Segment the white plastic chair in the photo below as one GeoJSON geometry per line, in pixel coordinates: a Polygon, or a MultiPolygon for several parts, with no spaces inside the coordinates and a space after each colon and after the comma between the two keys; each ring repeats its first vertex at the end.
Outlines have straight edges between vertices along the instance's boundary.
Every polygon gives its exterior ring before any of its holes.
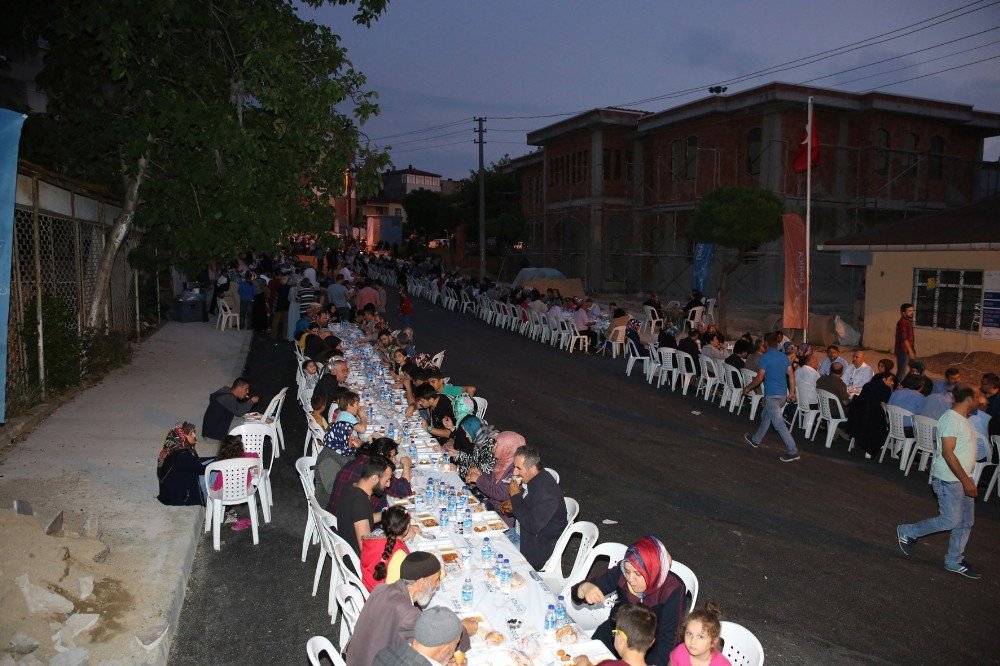
{"type": "Polygon", "coordinates": [[[634,342],[626,337],[625,341],[626,349],[626,373],[629,377],[634,364],[638,361],[642,363],[643,376],[646,376],[650,365],[652,361],[651,357],[647,356],[641,356],[634,342]]]}
{"type": "Polygon", "coordinates": [[[620,354],[624,355],[625,327],[623,326],[617,326],[610,331],[607,341],[607,345],[604,350],[606,351],[609,346],[611,350],[613,358],[616,358],[620,354]]]}
{"type": "Polygon", "coordinates": [[[308,499],[314,496],[314,474],[316,458],[311,456],[305,456],[298,459],[295,464],[296,469],[307,500],[307,519],[303,539],[301,557],[302,562],[306,561],[309,547],[317,538],[317,534],[313,512],[308,505],[308,499]]]}
{"type": "Polygon", "coordinates": [[[432,357],[431,362],[440,369],[442,367],[445,355],[445,349],[436,354],[432,357]]]}
{"type": "Polygon", "coordinates": [[[368,599],[369,593],[361,578],[361,568],[360,559],[351,546],[338,534],[334,534],[334,546],[337,556],[336,561],[340,569],[340,574],[343,580],[356,586],[360,591],[364,599],[368,599]]]}
{"type": "Polygon", "coordinates": [[[820,401],[814,385],[804,384],[796,385],[796,407],[791,424],[793,428],[797,421],[803,430],[806,437],[814,436],[815,432],[818,427],[818,420],[821,414],[819,405],[820,401]],[[817,405],[816,409],[811,407],[817,405]]]}
{"type": "Polygon", "coordinates": [[[568,343],[568,350],[571,355],[578,342],[581,350],[589,353],[589,338],[585,335],[581,333],[574,322],[568,321],[565,324],[568,343]]]}
{"type": "Polygon", "coordinates": [[[700,306],[690,309],[684,322],[684,328],[690,330],[698,328],[705,310],[705,306],[700,306]]]}
{"type": "Polygon", "coordinates": [[[976,431],[977,451],[979,442],[982,442],[987,453],[988,459],[982,462],[977,461],[975,464],[972,479],[977,486],[982,474],[986,467],[998,464],[994,455],[993,446],[988,438],[980,432],[976,431]]]}
{"type": "Polygon", "coordinates": [[[718,299],[710,298],[705,300],[705,307],[701,319],[703,322],[714,324],[714,310],[718,299]]]}
{"type": "Polygon", "coordinates": [[[240,325],[240,317],[238,312],[234,312],[224,300],[220,298],[216,299],[219,312],[217,326],[220,331],[224,331],[232,324],[234,328],[239,329],[240,325]]]}
{"type": "MultiPolygon", "coordinates": [[[[764,399],[763,390],[763,384],[759,384],[754,390],[749,393],[745,397],[750,399],[751,403],[749,418],[752,422],[754,420],[760,403],[764,399]]],[[[740,370],[744,380],[744,388],[752,383],[756,377],[756,372],[744,368],[740,370]]]]}
{"type": "Polygon", "coordinates": [[[912,464],[918,453],[921,455],[921,461],[918,466],[918,470],[922,471],[926,468],[928,461],[934,454],[936,450],[936,420],[920,415],[914,415],[912,419],[915,441],[910,453],[909,459],[905,462],[905,475],[908,476],[912,464]]]}
{"type": "Polygon", "coordinates": [[[472,399],[475,405],[475,416],[481,420],[484,420],[488,407],[488,401],[484,398],[477,396],[473,396],[472,399]]]}
{"type": "Polygon", "coordinates": [[[662,328],[663,319],[657,315],[656,310],[650,306],[643,306],[645,311],[646,319],[643,325],[643,329],[648,329],[651,336],[656,335],[659,329],[662,328]]]}
{"type": "Polygon", "coordinates": [[[349,583],[341,583],[336,589],[335,594],[336,602],[341,611],[342,615],[340,630],[340,644],[345,647],[353,632],[365,602],[365,597],[362,592],[363,588],[359,589],[356,585],[349,583]]]}
{"type": "Polygon", "coordinates": [[[764,652],[760,642],[747,628],[732,622],[722,621],[720,636],[724,642],[722,653],[730,662],[734,666],[762,666],[764,662],[764,652]]]}
{"type": "Polygon", "coordinates": [[[580,535],[580,541],[576,556],[570,569],[571,574],[577,569],[588,556],[599,538],[599,529],[596,524],[586,521],[581,521],[569,524],[559,538],[549,559],[539,571],[543,584],[555,595],[567,585],[569,578],[563,575],[563,556],[570,541],[574,535],[580,535]]]}
{"type": "Polygon", "coordinates": [[[594,562],[601,557],[609,557],[609,567],[616,567],[625,556],[628,547],[624,544],[612,542],[600,544],[591,550],[587,557],[570,575],[569,581],[560,593],[567,601],[567,613],[574,622],[589,635],[609,617],[616,600],[616,594],[607,595],[603,604],[592,606],[585,603],[579,604],[573,598],[571,592],[572,585],[584,579],[593,567],[594,562]]]}
{"type": "Polygon", "coordinates": [[[700,391],[706,401],[711,401],[715,391],[720,382],[717,368],[712,359],[701,353],[698,358],[701,371],[701,374],[695,392],[696,398],[700,391]]]}
{"type": "Polygon", "coordinates": [[[560,476],[558,472],[552,468],[546,467],[545,469],[555,480],[557,484],[560,483],[560,476]]]}
{"type": "Polygon", "coordinates": [[[262,511],[265,523],[271,523],[270,506],[273,506],[273,496],[271,488],[270,474],[274,459],[276,446],[272,437],[271,454],[265,465],[264,454],[265,438],[272,436],[272,429],[267,425],[247,423],[233,428],[228,434],[241,437],[245,453],[255,453],[261,464],[261,472],[257,482],[259,490],[262,511]]]}
{"type": "Polygon", "coordinates": [[[742,413],[741,412],[745,396],[741,393],[745,385],[743,376],[740,370],[734,366],[724,362],[723,367],[723,375],[724,389],[726,396],[724,402],[728,402],[730,413],[736,412],[738,414],[742,413]]]}
{"type": "Polygon", "coordinates": [[[322,428],[312,415],[310,411],[306,416],[307,426],[307,430],[304,442],[303,456],[316,456],[322,444],[325,433],[322,428]]]}
{"type": "Polygon", "coordinates": [[[687,610],[692,610],[696,607],[697,603],[699,588],[699,582],[695,573],[688,567],[677,560],[673,560],[670,567],[670,571],[678,576],[684,584],[687,592],[691,597],[691,603],[687,610]]]}
{"type": "Polygon", "coordinates": [[[336,617],[336,607],[334,593],[336,587],[342,580],[340,569],[338,565],[335,547],[335,542],[337,523],[336,517],[320,508],[314,497],[308,497],[308,509],[312,514],[317,536],[321,546],[314,573],[312,596],[316,595],[327,558],[331,559],[330,578],[328,589],[328,612],[334,621],[336,617]]]}
{"type": "MultiPolygon", "coordinates": [[[[991,492],[997,489],[998,481],[998,477],[1000,477],[1000,463],[995,468],[995,469],[984,496],[984,502],[988,500],[991,492]]],[[[990,445],[989,452],[992,460],[997,460],[1000,455],[1000,435],[995,435],[990,438],[990,445]]],[[[1000,494],[999,489],[996,494],[1000,494]]]]}
{"type": "Polygon", "coordinates": [[[568,525],[572,525],[579,514],[580,508],[579,504],[575,499],[568,497],[564,497],[566,508],[568,525]]]}
{"type": "Polygon", "coordinates": [[[915,437],[909,437],[905,434],[904,417],[908,417],[912,419],[913,413],[900,407],[886,404],[885,409],[889,426],[889,432],[881,451],[879,462],[883,462],[885,453],[892,447],[893,458],[901,448],[900,463],[899,467],[902,471],[909,454],[911,446],[915,441],[915,437]]]}
{"type": "Polygon", "coordinates": [[[346,666],[346,662],[341,657],[339,652],[333,644],[326,638],[322,636],[313,636],[307,643],[306,649],[308,658],[311,666],[323,666],[320,658],[324,653],[333,666],[346,666]]]}
{"type": "Polygon", "coordinates": [[[661,388],[666,383],[672,383],[672,376],[676,373],[677,369],[675,353],[675,349],[667,347],[658,347],[657,352],[659,360],[659,366],[656,371],[657,381],[657,388],[661,388]]]}
{"type": "Polygon", "coordinates": [[[205,478],[207,483],[214,472],[219,472],[222,476],[222,487],[216,491],[209,486],[205,519],[205,531],[213,530],[213,546],[216,551],[220,551],[220,530],[224,514],[224,507],[242,504],[247,504],[250,516],[254,546],[259,544],[259,534],[256,502],[257,486],[252,482],[248,483],[248,475],[254,468],[260,473],[260,460],[249,458],[235,458],[211,463],[205,468],[205,478]]]}
{"type": "MultiPolygon", "coordinates": [[[[275,449],[274,456],[276,458],[280,457],[280,453],[284,448],[284,442],[283,433],[281,425],[280,415],[287,392],[288,387],[285,387],[274,396],[263,413],[263,417],[261,423],[272,430],[272,443],[275,449]],[[266,423],[269,418],[272,423],[266,423]]],[[[297,366],[301,370],[301,363],[297,366]]]]}
{"type": "MultiPolygon", "coordinates": [[[[842,423],[846,422],[847,418],[843,411],[843,407],[838,398],[830,392],[820,389],[816,389],[819,407],[819,414],[816,425],[813,430],[811,439],[815,440],[816,433],[819,429],[820,422],[827,422],[826,448],[831,448],[837,427],[842,423]]],[[[854,441],[851,437],[848,450],[852,450],[854,441]]]]}
{"type": "Polygon", "coordinates": [[[682,385],[682,394],[685,396],[692,380],[696,377],[695,365],[694,360],[690,354],[679,350],[675,350],[674,357],[676,368],[671,385],[671,391],[676,390],[677,381],[681,381],[682,385]]]}

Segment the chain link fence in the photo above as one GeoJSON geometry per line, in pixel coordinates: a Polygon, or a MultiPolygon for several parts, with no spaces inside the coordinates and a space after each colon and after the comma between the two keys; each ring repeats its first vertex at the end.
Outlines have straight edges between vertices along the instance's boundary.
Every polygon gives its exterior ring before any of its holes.
{"type": "MultiPolygon", "coordinates": [[[[46,320],[43,314],[43,296],[57,298],[75,318],[77,334],[85,335],[85,321],[96,291],[97,273],[105,241],[105,232],[119,212],[118,206],[101,195],[82,186],[62,181],[57,177],[21,161],[18,171],[14,218],[8,339],[6,402],[8,418],[22,413],[44,399],[46,390],[45,349],[46,320]]],[[[125,339],[137,339],[142,333],[137,289],[138,272],[128,261],[129,252],[139,243],[138,233],[130,232],[116,256],[110,280],[110,290],[106,314],[107,332],[125,339]]]]}

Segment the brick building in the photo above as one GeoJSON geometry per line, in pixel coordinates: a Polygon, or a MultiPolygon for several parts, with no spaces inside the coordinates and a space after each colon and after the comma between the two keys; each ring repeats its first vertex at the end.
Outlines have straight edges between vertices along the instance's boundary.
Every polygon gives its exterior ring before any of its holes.
{"type": "MultiPolygon", "coordinates": [[[[787,212],[805,213],[805,175],[795,173],[791,165],[805,125],[807,97],[814,96],[814,117],[821,148],[820,165],[813,170],[813,242],[878,228],[925,212],[963,205],[997,192],[997,178],[982,162],[984,138],[1000,135],[1000,114],[980,112],[961,104],[880,93],[859,94],[776,83],[730,95],[713,96],[655,113],[615,108],[595,109],[529,133],[526,142],[540,149],[510,163],[520,178],[522,208],[531,228],[525,251],[533,266],[552,266],[583,279],[588,290],[629,292],[654,289],[677,296],[686,292],[690,281],[691,244],[684,235],[685,225],[699,198],[719,186],[767,187],[784,198],[787,212]]],[[[783,265],[780,240],[759,249],[736,273],[731,298],[766,305],[777,305],[782,295],[783,265]]],[[[838,255],[813,250],[813,303],[839,312],[850,303],[863,275],[863,267],[842,266],[838,255]]],[[[709,289],[717,288],[719,268],[730,252],[719,247],[709,289]]]]}

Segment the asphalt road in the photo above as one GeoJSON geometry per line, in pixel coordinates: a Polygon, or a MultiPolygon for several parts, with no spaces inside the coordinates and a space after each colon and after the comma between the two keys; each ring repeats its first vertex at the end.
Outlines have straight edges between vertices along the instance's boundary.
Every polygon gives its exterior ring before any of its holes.
{"type": "MultiPolygon", "coordinates": [[[[799,440],[803,458],[789,465],[777,462],[783,447],[772,432],[757,451],[742,443],[742,434],[752,430],[746,411],[738,417],[696,398],[647,385],[638,368],[626,378],[623,360],[566,353],[417,299],[415,320],[417,349],[432,353],[445,349],[444,371],[456,383],[476,385],[490,403],[486,419],[504,429],[516,430],[541,449],[544,464],[559,470],[566,493],[581,502],[580,518],[599,524],[602,541],[630,542],[648,533],[661,538],[674,558],[687,564],[700,577],[700,601],[716,600],[729,620],[745,625],[760,638],[769,664],[946,663],[999,663],[1000,638],[992,630],[1000,608],[1000,501],[977,502],[976,523],[965,555],[985,575],[980,581],[968,580],[942,570],[947,534],[923,538],[909,560],[896,548],[895,525],[935,515],[937,506],[923,472],[904,477],[893,464],[877,465],[836,439],[832,449],[799,440]]],[[[315,633],[335,637],[325,611],[325,595],[310,596],[315,550],[305,564],[299,558],[306,505],[293,467],[304,435],[304,417],[290,398],[282,417],[290,451],[276,463],[274,475],[274,520],[262,528],[260,546],[252,547],[249,532],[225,532],[222,552],[215,553],[207,539],[200,546],[170,662],[174,664],[235,663],[251,664],[304,663],[304,642],[315,633]]],[[[247,372],[263,400],[293,381],[294,358],[287,342],[278,347],[258,338],[251,349],[247,372]]]]}

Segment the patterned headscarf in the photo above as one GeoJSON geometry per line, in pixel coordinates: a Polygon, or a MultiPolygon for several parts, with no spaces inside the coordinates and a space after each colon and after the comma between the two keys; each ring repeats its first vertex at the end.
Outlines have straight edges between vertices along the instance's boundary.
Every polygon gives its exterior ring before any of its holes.
{"type": "Polygon", "coordinates": [[[513,462],[515,453],[518,448],[526,444],[524,437],[517,433],[512,431],[502,431],[496,437],[496,443],[494,449],[494,453],[496,461],[493,473],[496,480],[500,480],[507,469],[513,462]]]}
{"type": "Polygon", "coordinates": [[[168,455],[175,451],[187,449],[196,454],[195,446],[189,443],[187,439],[187,435],[196,431],[196,427],[192,424],[186,421],[182,421],[175,424],[167,434],[164,444],[159,454],[157,466],[161,467],[168,455]]]}
{"type": "Polygon", "coordinates": [[[672,563],[672,559],[665,547],[659,540],[652,536],[648,536],[641,539],[629,547],[622,562],[622,571],[626,562],[630,564],[640,573],[646,584],[646,588],[642,596],[647,596],[660,587],[666,580],[672,563]]]}
{"type": "Polygon", "coordinates": [[[637,320],[631,317],[626,324],[626,329],[639,333],[641,329],[641,323],[637,320]]]}

